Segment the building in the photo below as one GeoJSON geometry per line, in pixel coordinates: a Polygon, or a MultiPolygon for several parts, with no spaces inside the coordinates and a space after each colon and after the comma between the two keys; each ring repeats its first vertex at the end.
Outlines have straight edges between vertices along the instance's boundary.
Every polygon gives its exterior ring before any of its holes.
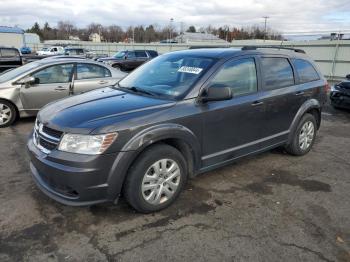
{"type": "Polygon", "coordinates": [[[185,33],[181,34],[174,39],[179,43],[194,44],[228,44],[228,42],[224,40],[219,38],[219,37],[212,34],[204,33],[196,32],[198,33],[183,32],[185,33]]]}
{"type": "Polygon", "coordinates": [[[13,47],[17,48],[21,48],[24,44],[24,30],[21,29],[16,27],[12,27],[0,26],[0,46],[13,47]]]}
{"type": "Polygon", "coordinates": [[[89,40],[93,42],[101,42],[102,39],[100,34],[96,33],[93,33],[89,36],[89,40]]]}
{"type": "Polygon", "coordinates": [[[24,40],[25,46],[31,46],[36,45],[40,43],[40,39],[39,35],[38,35],[34,33],[24,33],[24,40]]]}

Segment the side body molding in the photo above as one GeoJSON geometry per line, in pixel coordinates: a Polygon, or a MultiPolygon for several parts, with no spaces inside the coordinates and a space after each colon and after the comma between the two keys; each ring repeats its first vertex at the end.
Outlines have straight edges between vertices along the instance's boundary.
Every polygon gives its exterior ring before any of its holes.
{"type": "Polygon", "coordinates": [[[314,99],[310,99],[306,101],[305,101],[299,109],[294,118],[290,126],[289,130],[288,143],[290,143],[292,139],[294,133],[297,127],[300,120],[305,113],[310,110],[315,109],[319,111],[319,113],[321,113],[322,107],[318,100],[314,99]]]}
{"type": "Polygon", "coordinates": [[[198,139],[192,131],[185,127],[178,124],[166,123],[147,128],[138,133],[126,143],[122,150],[118,155],[108,176],[108,188],[107,197],[111,200],[116,200],[120,194],[126,176],[129,168],[137,157],[147,146],[168,139],[175,139],[187,145],[193,157],[193,171],[195,172],[200,169],[201,159],[201,147],[198,139]]]}

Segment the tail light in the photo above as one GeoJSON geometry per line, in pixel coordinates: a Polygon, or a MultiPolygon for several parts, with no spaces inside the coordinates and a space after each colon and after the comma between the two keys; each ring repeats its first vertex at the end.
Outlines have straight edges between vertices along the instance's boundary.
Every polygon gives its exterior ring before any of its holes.
{"type": "Polygon", "coordinates": [[[327,94],[330,90],[330,86],[328,82],[327,81],[324,87],[324,90],[327,94]]]}

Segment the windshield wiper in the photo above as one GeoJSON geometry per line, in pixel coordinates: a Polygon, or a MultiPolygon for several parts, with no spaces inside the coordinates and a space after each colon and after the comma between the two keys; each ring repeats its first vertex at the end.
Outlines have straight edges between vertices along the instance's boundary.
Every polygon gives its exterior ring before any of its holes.
{"type": "Polygon", "coordinates": [[[151,96],[155,96],[155,94],[151,92],[139,88],[134,86],[130,87],[126,87],[122,86],[118,83],[117,84],[118,88],[122,89],[123,90],[130,90],[137,93],[141,93],[146,94],[151,96]]]}

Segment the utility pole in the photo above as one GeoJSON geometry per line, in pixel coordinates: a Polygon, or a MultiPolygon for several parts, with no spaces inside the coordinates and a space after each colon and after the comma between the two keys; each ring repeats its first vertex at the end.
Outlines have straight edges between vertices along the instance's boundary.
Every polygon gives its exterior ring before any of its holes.
{"type": "Polygon", "coordinates": [[[262,19],[263,17],[265,21],[264,24],[264,43],[266,41],[267,29],[267,19],[269,19],[269,16],[263,16],[262,19]]]}
{"type": "Polygon", "coordinates": [[[170,21],[169,36],[169,41],[171,41],[172,37],[172,33],[173,27],[172,29],[173,26],[174,18],[171,18],[170,21]]]}

